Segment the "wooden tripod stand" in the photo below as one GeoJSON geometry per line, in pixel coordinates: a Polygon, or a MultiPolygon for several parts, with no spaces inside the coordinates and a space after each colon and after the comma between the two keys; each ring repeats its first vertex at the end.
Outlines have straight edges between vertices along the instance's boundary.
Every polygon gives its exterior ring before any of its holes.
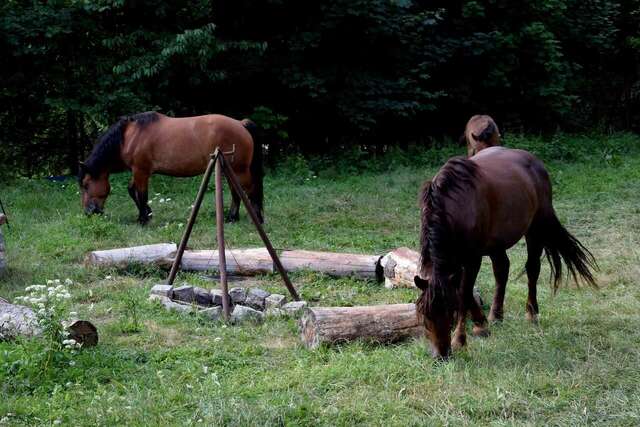
{"type": "Polygon", "coordinates": [[[222,295],[222,302],[224,317],[228,322],[230,316],[230,299],[228,294],[224,232],[223,192],[222,175],[226,176],[232,188],[240,197],[247,211],[272,259],[274,264],[293,299],[299,302],[300,298],[269,239],[265,232],[251,203],[231,167],[227,164],[224,153],[218,147],[212,154],[200,186],[183,235],[181,240],[166,283],[173,289],[173,285],[182,260],[183,254],[194,225],[212,174],[215,168],[215,190],[216,224],[219,260],[220,280],[222,295]]]}

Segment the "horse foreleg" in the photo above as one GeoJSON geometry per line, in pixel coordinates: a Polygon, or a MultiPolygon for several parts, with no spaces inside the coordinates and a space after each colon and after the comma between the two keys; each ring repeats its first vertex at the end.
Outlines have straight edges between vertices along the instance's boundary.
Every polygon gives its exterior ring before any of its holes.
{"type": "Polygon", "coordinates": [[[465,296],[465,282],[469,280],[467,277],[468,275],[465,267],[461,278],[456,289],[458,306],[456,312],[457,322],[451,342],[451,346],[453,350],[457,350],[463,347],[466,343],[466,326],[467,306],[465,296]]]}
{"type": "Polygon", "coordinates": [[[132,184],[130,185],[129,192],[131,196],[136,202],[139,212],[138,222],[142,225],[144,225],[148,223],[152,216],[152,211],[148,204],[148,186],[150,174],[134,169],[133,174],[132,184]]]}
{"type": "Polygon", "coordinates": [[[465,266],[463,278],[463,289],[465,301],[465,305],[467,310],[471,316],[473,323],[473,335],[476,336],[486,337],[490,334],[487,328],[487,319],[484,314],[482,308],[477,301],[473,292],[477,277],[482,261],[482,257],[478,257],[465,266]]]}
{"type": "Polygon", "coordinates": [[[541,262],[540,261],[543,249],[541,242],[530,235],[526,235],[526,239],[528,256],[525,267],[528,279],[528,297],[526,307],[526,316],[527,320],[536,323],[538,318],[537,283],[540,271],[541,262]]]}
{"type": "Polygon", "coordinates": [[[494,297],[488,319],[491,321],[503,320],[503,307],[509,272],[510,263],[505,250],[491,255],[492,265],[496,284],[495,289],[494,297]]]}

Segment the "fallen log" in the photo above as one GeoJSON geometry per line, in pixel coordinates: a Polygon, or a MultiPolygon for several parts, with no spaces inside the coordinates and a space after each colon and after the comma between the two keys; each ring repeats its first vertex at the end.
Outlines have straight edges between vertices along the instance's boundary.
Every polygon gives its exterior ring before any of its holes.
{"type": "Polygon", "coordinates": [[[415,287],[414,280],[414,276],[417,275],[419,256],[417,252],[405,247],[401,247],[389,253],[382,258],[380,262],[383,271],[385,283],[385,287],[389,288],[402,287],[415,287]]]}
{"type": "Polygon", "coordinates": [[[125,265],[132,262],[147,263],[154,263],[159,262],[171,256],[176,252],[177,248],[176,243],[161,243],[156,244],[133,247],[113,249],[109,250],[93,251],[88,254],[85,260],[87,264],[99,266],[112,266],[125,265]]]}
{"type": "MultiPolygon", "coordinates": [[[[266,248],[251,248],[249,249],[227,249],[225,253],[226,257],[226,266],[228,274],[243,275],[249,276],[252,275],[270,273],[274,272],[273,262],[266,248]]],[[[181,269],[189,271],[219,271],[219,261],[218,250],[188,250],[184,252],[181,262],[181,269]]],[[[174,255],[163,260],[162,264],[169,266],[173,263],[174,255]]]]}
{"type": "Polygon", "coordinates": [[[338,277],[349,276],[382,280],[382,274],[379,263],[381,257],[377,255],[368,255],[344,253],[336,253],[312,251],[300,250],[291,250],[282,252],[280,259],[285,269],[290,272],[308,269],[338,277]]]}
{"type": "Polygon", "coordinates": [[[0,340],[5,340],[14,338],[18,336],[32,337],[41,333],[41,329],[38,324],[36,316],[32,309],[25,306],[12,304],[0,297],[0,340]]]}
{"type": "Polygon", "coordinates": [[[408,338],[424,336],[424,327],[419,324],[416,315],[414,304],[392,304],[386,305],[347,307],[313,307],[306,309],[299,322],[300,335],[303,343],[307,348],[314,349],[323,343],[332,344],[351,341],[356,339],[384,343],[396,342],[408,338]]]}

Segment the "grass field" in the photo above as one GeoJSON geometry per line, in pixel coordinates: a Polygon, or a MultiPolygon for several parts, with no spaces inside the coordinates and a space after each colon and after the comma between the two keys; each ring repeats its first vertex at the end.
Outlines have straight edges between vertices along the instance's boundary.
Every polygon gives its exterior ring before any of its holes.
{"type": "MultiPolygon", "coordinates": [[[[555,207],[564,225],[592,250],[599,263],[599,290],[566,286],[553,296],[548,285],[546,261],[539,286],[540,322],[536,327],[523,320],[527,279],[519,276],[526,256],[522,242],[510,251],[511,269],[503,323],[492,325],[490,338],[472,340],[446,364],[433,361],[422,340],[384,346],[358,342],[309,352],[300,345],[295,319],[271,319],[260,325],[227,326],[191,316],[166,312],[147,301],[149,287],[167,277],[164,271],[136,266],[124,270],[90,269],[81,263],[88,250],[179,240],[199,179],[153,178],[152,183],[154,218],[147,228],[136,225],[136,210],[126,192],[127,173],[114,177],[106,215],[88,218],[81,214],[76,182],[53,183],[43,179],[19,180],[0,186],[0,194],[11,218],[11,230],[4,229],[10,269],[0,280],[0,295],[10,300],[24,293],[24,287],[51,279],[73,279],[71,308],[99,327],[101,345],[60,361],[45,373],[37,363],[43,345],[39,340],[0,343],[0,424],[15,425],[219,425],[582,425],[587,424],[640,425],[640,138],[628,134],[603,137],[509,138],[505,144],[532,150],[544,159],[553,177],[555,207]],[[142,320],[138,333],[129,328],[133,309],[142,320]]],[[[416,195],[421,182],[430,177],[450,154],[462,154],[462,148],[447,148],[406,154],[394,152],[385,159],[366,163],[352,154],[333,163],[329,159],[311,161],[316,177],[301,157],[293,157],[268,174],[266,182],[266,229],[276,247],[378,253],[402,246],[417,248],[419,222],[416,195]]],[[[387,290],[377,283],[350,279],[334,279],[310,272],[292,276],[302,295],[312,306],[412,302],[418,294],[412,290],[387,290]]],[[[215,247],[212,193],[189,242],[194,249],[215,247]]],[[[240,222],[225,228],[230,247],[259,246],[260,240],[243,211],[240,222]]],[[[490,301],[494,282],[486,260],[477,282],[485,301],[490,301]]],[[[212,287],[198,275],[181,273],[178,279],[212,287]]],[[[284,290],[276,276],[263,277],[268,290],[284,290]]]]}

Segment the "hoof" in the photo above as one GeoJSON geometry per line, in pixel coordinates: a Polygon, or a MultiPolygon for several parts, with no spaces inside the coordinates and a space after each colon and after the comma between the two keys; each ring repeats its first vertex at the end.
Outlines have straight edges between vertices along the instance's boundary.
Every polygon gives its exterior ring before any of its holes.
{"type": "Polygon", "coordinates": [[[473,336],[478,337],[486,337],[490,336],[490,332],[487,328],[486,326],[475,326],[474,324],[472,331],[473,336]]]}
{"type": "Polygon", "coordinates": [[[466,343],[466,336],[457,336],[456,338],[455,336],[451,343],[451,346],[453,350],[458,350],[462,348],[466,343]]]}
{"type": "Polygon", "coordinates": [[[490,312],[488,319],[491,322],[499,322],[503,320],[503,313],[498,313],[490,312]]]}
{"type": "Polygon", "coordinates": [[[235,217],[227,216],[225,219],[225,223],[234,223],[239,221],[239,217],[235,217]]]}
{"type": "Polygon", "coordinates": [[[526,312],[525,316],[528,321],[534,324],[537,324],[538,322],[538,315],[534,313],[528,312],[526,312]]]}

